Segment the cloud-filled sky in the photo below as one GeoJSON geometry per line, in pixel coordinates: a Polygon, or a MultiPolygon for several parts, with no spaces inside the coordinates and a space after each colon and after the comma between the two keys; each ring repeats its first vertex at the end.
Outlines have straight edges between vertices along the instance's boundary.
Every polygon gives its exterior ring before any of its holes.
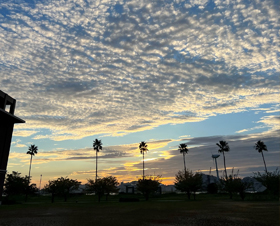
{"type": "MultiPolygon", "coordinates": [[[[25,154],[30,144],[36,144],[40,151],[34,158],[32,172],[34,182],[38,182],[42,173],[44,182],[60,176],[66,176],[84,181],[95,176],[95,154],[92,148],[92,141],[96,138],[103,140],[103,147],[99,160],[99,176],[114,175],[121,181],[135,180],[142,174],[142,158],[138,148],[139,142],[147,141],[149,150],[146,156],[146,174],[162,174],[163,183],[172,183],[175,173],[183,168],[183,159],[178,150],[178,144],[187,142],[190,150],[186,160],[188,168],[209,173],[210,167],[214,168],[211,154],[217,153],[218,147],[214,144],[220,140],[227,140],[232,150],[226,154],[227,167],[237,169],[242,177],[264,169],[261,155],[253,148],[256,141],[260,139],[266,143],[269,151],[264,153],[269,170],[273,170],[279,166],[280,154],[279,132],[280,118],[279,44],[280,40],[279,17],[280,6],[277,1],[266,1],[176,0],[160,0],[156,1],[140,0],[68,0],[0,0],[0,89],[17,100],[16,115],[27,122],[15,126],[8,168],[9,172],[16,170],[24,174],[28,173],[29,156],[25,154]]],[[[224,163],[219,157],[218,162],[221,172],[224,163]]]]}

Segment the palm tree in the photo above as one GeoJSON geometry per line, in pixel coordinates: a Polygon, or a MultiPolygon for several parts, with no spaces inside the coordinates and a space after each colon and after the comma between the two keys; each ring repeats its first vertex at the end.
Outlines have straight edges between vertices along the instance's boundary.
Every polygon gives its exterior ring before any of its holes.
{"type": "Polygon", "coordinates": [[[259,140],[259,142],[258,140],[256,144],[255,142],[255,149],[260,153],[262,153],[263,161],[264,161],[265,171],[267,174],[267,169],[263,153],[263,151],[268,151],[267,148],[267,147],[264,143],[263,141],[259,140]]]}
{"type": "Polygon", "coordinates": [[[97,179],[97,161],[98,157],[97,152],[98,154],[99,150],[102,150],[102,144],[101,140],[95,139],[93,142],[93,148],[96,152],[96,181],[97,179]]]}
{"type": "Polygon", "coordinates": [[[144,153],[148,151],[146,142],[142,141],[139,145],[140,152],[143,156],[143,181],[144,179],[144,153]]]}
{"type": "Polygon", "coordinates": [[[189,150],[188,149],[186,144],[184,143],[180,144],[178,147],[179,149],[177,150],[181,151],[179,152],[183,154],[184,166],[184,170],[186,175],[186,169],[185,158],[185,154],[187,154],[189,150]]]}
{"type": "MultiPolygon", "coordinates": [[[[31,145],[31,147],[30,145],[26,154],[30,154],[31,155],[30,162],[29,172],[28,183],[28,187],[30,183],[31,164],[32,166],[32,157],[35,156],[36,153],[37,155],[38,147],[34,145],[31,145]]],[[[26,191],[25,201],[27,201],[28,193],[28,188],[26,191]]]]}
{"type": "Polygon", "coordinates": [[[36,153],[37,155],[38,147],[34,145],[31,145],[31,147],[30,145],[26,154],[30,154],[31,155],[30,162],[29,173],[29,177],[28,178],[30,184],[30,177],[31,167],[32,161],[32,157],[35,156],[36,153]]]}
{"type": "Polygon", "coordinates": [[[223,141],[218,141],[220,142],[215,144],[220,148],[218,151],[218,152],[223,153],[224,163],[225,172],[226,178],[227,180],[227,174],[226,167],[225,156],[224,152],[229,152],[230,150],[230,148],[227,142],[222,140],[223,141]]]}

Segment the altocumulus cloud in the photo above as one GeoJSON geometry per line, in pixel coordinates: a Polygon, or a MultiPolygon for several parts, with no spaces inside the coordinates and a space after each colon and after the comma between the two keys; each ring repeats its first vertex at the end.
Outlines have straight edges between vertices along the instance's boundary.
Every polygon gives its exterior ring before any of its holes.
{"type": "MultiPolygon", "coordinates": [[[[9,0],[1,1],[0,18],[0,79],[1,89],[18,99],[17,115],[27,120],[28,124],[16,127],[28,132],[22,136],[27,136],[40,129],[50,129],[51,135],[37,135],[36,139],[49,138],[55,140],[76,139],[97,134],[105,134],[118,136],[137,131],[147,130],[163,124],[200,121],[214,115],[244,111],[265,104],[276,105],[279,99],[279,4],[275,1],[255,1],[251,2],[235,1],[183,1],[179,0],[161,1],[136,0],[78,1],[37,1],[9,0]]],[[[270,118],[264,118],[263,122],[271,123],[270,118]]]]}

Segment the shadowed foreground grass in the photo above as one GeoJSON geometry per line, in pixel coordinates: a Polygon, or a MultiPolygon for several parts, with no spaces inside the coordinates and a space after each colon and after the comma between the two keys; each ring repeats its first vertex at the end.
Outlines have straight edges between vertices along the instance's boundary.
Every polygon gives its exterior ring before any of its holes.
{"type": "Polygon", "coordinates": [[[163,195],[146,202],[142,198],[140,202],[132,203],[118,203],[119,196],[111,196],[108,201],[96,202],[96,196],[82,196],[70,198],[68,202],[63,202],[62,199],[56,199],[56,202],[52,204],[49,197],[31,197],[27,203],[0,206],[0,226],[17,225],[76,225],[80,226],[85,225],[120,225],[147,226],[154,225],[158,226],[205,225],[242,225],[255,226],[270,225],[279,225],[279,201],[251,201],[229,200],[227,196],[219,195],[210,195],[202,194],[197,196],[197,200],[186,200],[185,195],[163,195]]]}

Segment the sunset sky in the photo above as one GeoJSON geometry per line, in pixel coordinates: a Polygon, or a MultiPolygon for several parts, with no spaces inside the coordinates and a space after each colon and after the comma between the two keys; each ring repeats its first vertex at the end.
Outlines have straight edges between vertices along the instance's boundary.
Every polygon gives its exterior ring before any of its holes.
{"type": "MultiPolygon", "coordinates": [[[[41,173],[43,177],[42,184],[61,176],[79,180],[85,183],[87,178],[95,178],[95,154],[92,145],[94,139],[102,139],[103,149],[99,154],[98,173],[99,177],[112,175],[125,182],[136,180],[142,173],[142,156],[138,148],[140,141],[147,142],[149,151],[145,156],[145,174],[150,175],[162,175],[164,184],[172,184],[176,173],[183,168],[183,157],[178,150],[179,143],[186,143],[190,149],[186,159],[187,168],[208,174],[211,166],[212,175],[216,175],[211,155],[218,153],[217,141],[226,140],[231,149],[226,155],[226,162],[229,172],[234,167],[241,177],[252,176],[254,172],[265,170],[261,154],[254,150],[254,144],[259,140],[263,140],[269,149],[264,154],[269,171],[275,170],[280,164],[280,101],[279,60],[280,56],[279,1],[193,0],[189,1],[177,0],[66,0],[0,0],[0,89],[17,100],[15,115],[27,122],[15,125],[8,164],[8,172],[17,171],[24,175],[28,174],[30,155],[26,154],[29,145],[35,144],[39,150],[32,163],[32,181],[38,185],[41,173]]],[[[221,173],[223,169],[223,160],[221,156],[217,162],[221,173]]]]}

